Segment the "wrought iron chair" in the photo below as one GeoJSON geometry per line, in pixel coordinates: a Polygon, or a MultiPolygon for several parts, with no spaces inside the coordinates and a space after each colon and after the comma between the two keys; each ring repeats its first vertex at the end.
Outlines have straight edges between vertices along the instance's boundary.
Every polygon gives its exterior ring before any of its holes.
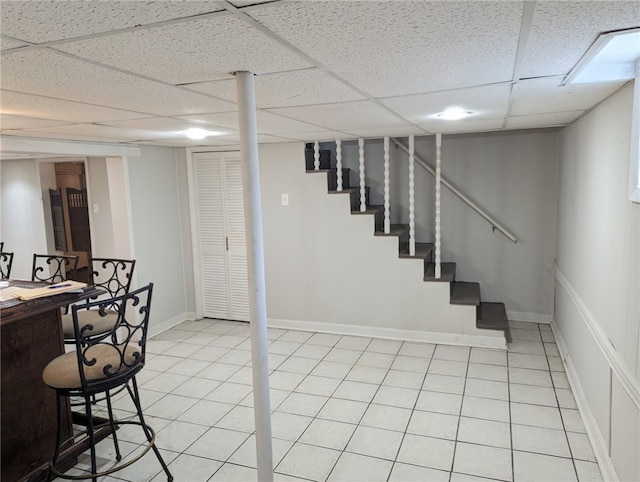
{"type": "Polygon", "coordinates": [[[166,474],[168,482],[174,480],[155,443],[155,432],[145,423],[135,376],[144,368],[153,283],[142,288],[114,299],[99,300],[71,307],[75,336],[75,350],[58,356],[47,365],[43,372],[43,381],[56,392],[58,428],[54,453],[50,465],[50,476],[80,480],[91,478],[94,482],[100,477],[113,473],[134,463],[152,449],[166,474]],[[111,430],[117,461],[122,460],[115,428],[125,424],[141,426],[148,443],[144,450],[132,459],[99,472],[96,459],[96,431],[104,427],[111,430]],[[79,443],[88,440],[91,459],[91,471],[88,476],[66,475],[57,468],[63,447],[72,443],[79,443]],[[65,397],[83,397],[87,418],[87,429],[64,441],[61,440],[62,412],[65,397]],[[114,419],[110,394],[121,387],[126,388],[135,406],[138,420],[118,421],[114,419]],[[98,336],[93,333],[91,326],[82,322],[79,315],[90,310],[104,317],[107,312],[117,312],[117,320],[110,330],[98,336]],[[97,393],[105,396],[109,421],[100,426],[95,426],[92,417],[92,399],[97,393]]]}
{"type": "Polygon", "coordinates": [[[32,281],[41,281],[53,283],[57,283],[76,278],[78,260],[78,256],[64,255],[53,255],[33,254],[32,277],[32,281]]]}
{"type": "Polygon", "coordinates": [[[0,279],[8,279],[10,278],[13,259],[14,253],[4,252],[0,252],[0,279]]]}
{"type": "MultiPolygon", "coordinates": [[[[115,298],[127,294],[131,288],[132,277],[135,266],[135,260],[129,260],[110,258],[91,258],[89,262],[89,276],[88,283],[105,291],[104,298],[115,298]]],[[[108,310],[101,316],[93,310],[85,310],[78,313],[82,325],[90,325],[92,333],[97,334],[110,330],[117,319],[117,315],[114,310],[108,310]]],[[[72,316],[68,313],[62,315],[62,323],[65,343],[75,343],[75,335],[72,316]]]]}

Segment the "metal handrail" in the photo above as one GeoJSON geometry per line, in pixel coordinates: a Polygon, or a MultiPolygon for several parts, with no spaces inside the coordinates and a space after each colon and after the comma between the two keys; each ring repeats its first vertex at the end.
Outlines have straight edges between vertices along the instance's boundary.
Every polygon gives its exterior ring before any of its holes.
{"type": "MultiPolygon", "coordinates": [[[[488,222],[492,225],[493,230],[497,230],[511,241],[517,244],[517,238],[481,208],[452,184],[444,178],[440,182],[472,209],[488,222]]],[[[435,170],[415,153],[414,154],[414,158],[424,169],[435,177],[435,170]]],[[[392,139],[396,146],[403,150],[408,156],[409,150],[400,141],[394,138],[392,139]]]]}

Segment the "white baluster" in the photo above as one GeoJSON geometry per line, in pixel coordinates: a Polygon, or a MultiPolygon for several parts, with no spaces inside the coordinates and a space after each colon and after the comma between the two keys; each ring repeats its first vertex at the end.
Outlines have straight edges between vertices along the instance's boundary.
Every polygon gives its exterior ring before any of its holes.
{"type": "Polygon", "coordinates": [[[435,278],[440,280],[441,276],[441,133],[436,133],[436,164],[435,187],[435,278]]]}
{"type": "Polygon", "coordinates": [[[390,200],[389,177],[389,137],[385,137],[384,140],[384,231],[386,234],[390,234],[390,200]]]}
{"type": "Polygon", "coordinates": [[[414,136],[410,134],[409,139],[409,253],[411,257],[415,255],[415,197],[414,167],[415,165],[414,150],[415,152],[414,143],[414,136]]]}
{"type": "Polygon", "coordinates": [[[360,211],[365,213],[366,209],[366,197],[365,176],[364,139],[358,139],[359,151],[359,169],[360,191],[360,211]]]}
{"type": "Polygon", "coordinates": [[[342,149],[341,144],[342,142],[339,138],[336,142],[336,157],[337,179],[337,191],[343,191],[343,182],[342,159],[342,149]]]}
{"type": "Polygon", "coordinates": [[[317,140],[314,144],[314,170],[317,171],[320,169],[320,156],[319,143],[317,140]]]}

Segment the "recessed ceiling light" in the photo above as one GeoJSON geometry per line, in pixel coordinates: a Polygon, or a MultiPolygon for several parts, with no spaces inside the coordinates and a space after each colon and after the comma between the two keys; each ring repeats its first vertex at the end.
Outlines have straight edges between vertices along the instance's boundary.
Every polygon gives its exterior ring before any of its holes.
{"type": "Polygon", "coordinates": [[[436,115],[438,118],[446,120],[459,120],[463,118],[467,117],[473,114],[472,112],[457,107],[448,108],[448,109],[436,115]]]}
{"type": "Polygon", "coordinates": [[[199,128],[190,128],[183,132],[188,138],[196,140],[200,140],[212,135],[214,135],[217,133],[212,132],[199,128]]]}

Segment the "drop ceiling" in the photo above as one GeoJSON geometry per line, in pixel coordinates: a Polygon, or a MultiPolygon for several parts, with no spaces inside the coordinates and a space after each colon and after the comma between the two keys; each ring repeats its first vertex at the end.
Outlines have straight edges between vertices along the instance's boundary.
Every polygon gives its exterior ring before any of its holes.
{"type": "Polygon", "coordinates": [[[199,1],[119,1],[0,1],[0,124],[2,137],[34,138],[162,146],[237,145],[239,140],[234,71],[246,70],[254,73],[259,142],[327,140],[341,138],[417,135],[538,128],[569,124],[623,86],[625,81],[592,84],[560,85],[600,34],[640,26],[640,1],[422,1],[400,0],[370,1],[199,1]],[[475,113],[463,121],[447,122],[432,116],[453,104],[475,113]],[[182,132],[194,126],[218,133],[201,141],[186,139],[182,132]]]}

